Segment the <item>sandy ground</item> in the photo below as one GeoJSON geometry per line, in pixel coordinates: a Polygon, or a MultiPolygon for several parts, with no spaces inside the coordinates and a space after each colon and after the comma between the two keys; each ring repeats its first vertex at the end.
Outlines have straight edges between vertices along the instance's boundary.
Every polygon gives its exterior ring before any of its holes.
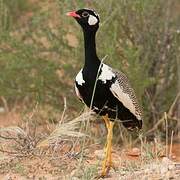
{"type": "MultiPolygon", "coordinates": [[[[68,146],[64,145],[62,149],[60,145],[57,149],[45,148],[36,152],[36,150],[34,150],[30,153],[21,157],[13,154],[0,152],[0,179],[5,180],[23,180],[27,179],[38,180],[49,180],[72,179],[76,180],[83,179],[94,179],[100,173],[101,167],[101,162],[103,158],[103,154],[102,145],[93,144],[88,148],[86,150],[86,154],[81,165],[79,164],[80,157],[78,153],[81,151],[80,147],[76,148],[68,154],[68,146]],[[63,155],[61,154],[63,151],[63,155]]],[[[152,159],[147,161],[142,159],[140,148],[136,147],[130,148],[120,147],[114,147],[113,152],[113,156],[115,168],[110,170],[108,176],[104,179],[115,180],[123,179],[125,180],[142,179],[180,179],[180,144],[176,143],[177,144],[173,144],[172,151],[172,159],[166,158],[163,154],[157,159],[152,159]]],[[[0,128],[14,126],[21,124],[21,119],[19,114],[13,113],[6,114],[0,114],[0,128]]]]}

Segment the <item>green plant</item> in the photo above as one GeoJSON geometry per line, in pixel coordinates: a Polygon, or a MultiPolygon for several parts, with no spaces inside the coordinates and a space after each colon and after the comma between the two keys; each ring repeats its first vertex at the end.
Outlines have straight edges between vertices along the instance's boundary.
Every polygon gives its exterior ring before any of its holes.
{"type": "MultiPolygon", "coordinates": [[[[180,42],[179,35],[177,27],[178,23],[179,12],[176,6],[177,1],[150,0],[142,0],[126,1],[122,0],[96,1],[76,1],[58,0],[51,2],[48,1],[38,2],[34,4],[29,1],[17,0],[10,0],[8,1],[0,0],[0,96],[4,97],[7,102],[8,106],[13,107],[17,104],[25,104],[27,108],[33,108],[37,102],[43,105],[47,104],[53,108],[62,111],[64,104],[63,99],[67,96],[67,104],[68,114],[77,115],[82,106],[77,100],[73,91],[73,79],[81,67],[83,62],[83,41],[81,31],[76,29],[80,27],[64,15],[67,11],[84,7],[88,7],[96,9],[101,16],[101,23],[97,38],[98,53],[101,58],[107,55],[105,63],[110,64],[114,67],[121,70],[127,74],[143,108],[146,129],[154,126],[158,121],[164,112],[168,112],[170,106],[179,90],[178,76],[179,68],[179,56],[178,49],[180,42]],[[23,20],[22,16],[26,17],[23,20]]],[[[172,128],[178,124],[173,123],[172,128]]],[[[1,101],[0,105],[4,105],[1,101]]],[[[174,114],[179,114],[175,111],[174,114]]]]}

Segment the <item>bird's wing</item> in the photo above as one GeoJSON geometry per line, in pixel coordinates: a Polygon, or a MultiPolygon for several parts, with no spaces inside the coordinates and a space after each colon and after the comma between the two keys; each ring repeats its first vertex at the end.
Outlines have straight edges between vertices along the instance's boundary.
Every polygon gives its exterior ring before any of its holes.
{"type": "Polygon", "coordinates": [[[116,75],[116,79],[115,80],[112,84],[110,88],[110,90],[115,97],[134,115],[138,120],[142,120],[141,115],[141,110],[138,104],[137,98],[136,98],[134,90],[132,89],[128,80],[128,79],[124,73],[116,71],[116,70],[111,69],[114,74],[116,75]]]}
{"type": "Polygon", "coordinates": [[[81,69],[77,75],[75,79],[75,87],[74,85],[75,89],[75,92],[77,96],[80,100],[81,101],[83,102],[83,98],[82,98],[78,88],[77,86],[82,86],[85,82],[83,78],[82,69],[81,69]]]}

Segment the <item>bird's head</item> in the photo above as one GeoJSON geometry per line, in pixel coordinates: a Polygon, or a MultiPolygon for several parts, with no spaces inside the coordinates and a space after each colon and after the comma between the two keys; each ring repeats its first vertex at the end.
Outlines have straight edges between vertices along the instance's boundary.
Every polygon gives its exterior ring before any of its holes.
{"type": "Polygon", "coordinates": [[[99,27],[99,23],[100,21],[99,16],[94,10],[88,9],[81,9],[77,11],[72,11],[67,13],[67,15],[75,18],[76,20],[85,31],[97,31],[98,27],[99,27]]]}

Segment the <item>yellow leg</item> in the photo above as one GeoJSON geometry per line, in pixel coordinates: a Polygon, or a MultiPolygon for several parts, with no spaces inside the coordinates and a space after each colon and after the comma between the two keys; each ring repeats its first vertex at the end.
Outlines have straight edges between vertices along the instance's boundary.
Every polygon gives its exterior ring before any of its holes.
{"type": "Polygon", "coordinates": [[[109,131],[108,135],[109,133],[108,142],[109,146],[108,151],[108,166],[111,167],[113,166],[112,159],[112,144],[113,132],[113,128],[114,122],[110,121],[109,131]]]}
{"type": "Polygon", "coordinates": [[[103,117],[104,122],[105,120],[106,128],[109,129],[110,121],[108,117],[108,115],[106,115],[104,116],[103,117]]]}
{"type": "Polygon", "coordinates": [[[102,166],[102,172],[101,176],[103,176],[104,177],[108,172],[110,168],[110,166],[111,168],[113,164],[112,161],[112,142],[113,132],[113,128],[114,122],[111,122],[108,117],[107,115],[103,117],[104,120],[108,131],[107,138],[106,146],[105,151],[105,156],[102,166]]]}
{"type": "MultiPolygon", "coordinates": [[[[102,116],[106,126],[107,130],[109,129],[110,123],[108,116],[108,114],[104,115],[106,116],[102,116]]],[[[103,154],[106,154],[107,150],[107,141],[106,139],[106,143],[104,147],[104,151],[105,153],[103,154]]]]}

